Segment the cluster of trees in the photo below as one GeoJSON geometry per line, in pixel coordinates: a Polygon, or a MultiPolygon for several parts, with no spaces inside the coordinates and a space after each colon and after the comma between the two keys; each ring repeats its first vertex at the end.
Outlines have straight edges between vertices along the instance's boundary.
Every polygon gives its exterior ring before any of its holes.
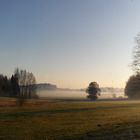
{"type": "MultiPolygon", "coordinates": [[[[135,39],[136,45],[134,48],[133,55],[133,60],[131,66],[134,73],[128,80],[125,87],[125,95],[129,97],[127,98],[134,99],[140,99],[140,34],[139,32],[135,39]]],[[[91,82],[88,87],[86,91],[88,94],[88,96],[87,97],[92,100],[96,100],[100,94],[101,91],[98,84],[95,82],[91,82]]]]}
{"type": "Polygon", "coordinates": [[[95,82],[91,82],[86,90],[86,91],[88,94],[88,96],[87,97],[91,100],[97,100],[98,96],[99,96],[101,91],[98,84],[95,82]]]}
{"type": "Polygon", "coordinates": [[[36,89],[36,80],[34,75],[33,74],[33,73],[28,72],[25,70],[20,70],[17,68],[14,73],[11,77],[12,78],[7,78],[7,76],[1,75],[0,76],[0,96],[9,97],[28,98],[37,98],[36,89]]]}
{"type": "Polygon", "coordinates": [[[15,71],[14,75],[18,80],[18,84],[20,88],[19,96],[27,98],[35,98],[37,97],[36,90],[36,80],[34,75],[33,74],[33,73],[28,72],[25,70],[19,70],[18,67],[15,71]]]}
{"type": "Polygon", "coordinates": [[[16,97],[18,94],[20,89],[18,83],[18,79],[13,75],[12,74],[11,78],[7,78],[7,76],[1,75],[0,76],[0,96],[7,97],[16,97]]]}
{"type": "MultiPolygon", "coordinates": [[[[140,34],[139,32],[135,39],[136,45],[134,48],[133,55],[133,60],[131,66],[134,73],[128,80],[125,87],[125,95],[129,97],[127,98],[134,99],[140,99],[140,34]]],[[[88,87],[86,91],[88,94],[88,96],[87,97],[92,100],[96,100],[100,94],[100,90],[101,91],[98,84],[95,82],[91,82],[88,87]]]]}
{"type": "Polygon", "coordinates": [[[126,84],[125,91],[125,95],[132,99],[136,99],[140,98],[140,33],[136,36],[135,41],[136,41],[136,45],[133,52],[133,61],[131,66],[134,73],[128,80],[126,84]]]}

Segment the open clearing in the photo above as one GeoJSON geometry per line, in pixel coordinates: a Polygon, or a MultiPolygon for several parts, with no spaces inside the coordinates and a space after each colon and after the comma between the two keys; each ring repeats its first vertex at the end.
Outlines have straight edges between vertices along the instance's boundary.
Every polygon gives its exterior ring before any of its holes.
{"type": "Polygon", "coordinates": [[[140,139],[140,101],[108,101],[86,102],[81,101],[77,102],[53,101],[46,101],[42,100],[36,101],[32,101],[28,103],[23,107],[18,107],[14,106],[14,99],[1,99],[0,108],[0,140],[68,140],[112,140],[131,140],[140,139]]]}

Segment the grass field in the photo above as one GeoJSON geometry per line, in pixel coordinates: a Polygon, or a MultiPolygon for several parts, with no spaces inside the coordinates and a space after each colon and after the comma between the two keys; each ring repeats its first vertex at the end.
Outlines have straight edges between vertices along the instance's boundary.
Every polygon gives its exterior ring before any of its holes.
{"type": "Polygon", "coordinates": [[[1,99],[0,106],[0,140],[66,140],[97,140],[117,140],[115,139],[122,140],[131,140],[140,139],[140,101],[114,101],[80,102],[75,102],[53,101],[48,102],[46,101],[42,101],[32,102],[27,104],[23,107],[19,108],[19,107],[14,106],[14,100],[7,99],[10,101],[8,102],[1,99]]]}

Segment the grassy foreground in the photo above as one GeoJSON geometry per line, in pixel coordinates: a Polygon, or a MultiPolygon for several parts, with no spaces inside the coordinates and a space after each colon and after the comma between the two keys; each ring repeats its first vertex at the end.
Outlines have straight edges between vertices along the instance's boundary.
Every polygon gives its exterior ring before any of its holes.
{"type": "Polygon", "coordinates": [[[12,107],[8,106],[0,106],[0,140],[60,140],[70,139],[73,140],[110,140],[114,139],[123,140],[140,139],[140,101],[125,101],[91,102],[62,102],[56,101],[58,102],[43,102],[27,105],[21,108],[16,107],[13,105],[12,107]]]}

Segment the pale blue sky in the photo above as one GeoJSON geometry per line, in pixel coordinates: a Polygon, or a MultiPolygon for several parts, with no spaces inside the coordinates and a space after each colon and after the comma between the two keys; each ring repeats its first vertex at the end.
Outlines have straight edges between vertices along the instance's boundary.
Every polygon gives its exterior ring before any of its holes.
{"type": "Polygon", "coordinates": [[[131,69],[127,66],[132,62],[132,50],[135,45],[134,38],[140,30],[140,0],[0,0],[0,72],[9,76],[13,73],[15,67],[26,69],[34,73],[38,82],[48,82],[56,84],[60,87],[79,88],[83,88],[87,86],[90,81],[97,81],[101,87],[102,86],[124,87],[127,80],[132,73],[131,69]]]}

